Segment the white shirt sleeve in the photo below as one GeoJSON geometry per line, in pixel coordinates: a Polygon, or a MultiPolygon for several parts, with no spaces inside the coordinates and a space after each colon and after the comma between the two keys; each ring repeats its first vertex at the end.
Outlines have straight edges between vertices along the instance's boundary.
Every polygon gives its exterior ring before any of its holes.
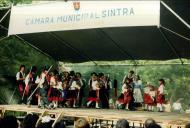
{"type": "Polygon", "coordinates": [[[109,83],[110,89],[114,88],[112,86],[112,82],[110,80],[109,83]]]}
{"type": "Polygon", "coordinates": [[[19,80],[20,78],[20,73],[19,71],[16,75],[16,80],[19,80]]]}
{"type": "Polygon", "coordinates": [[[80,86],[75,82],[77,81],[73,81],[70,88],[71,90],[75,90],[75,88],[80,89],[80,86]]]}
{"type": "Polygon", "coordinates": [[[63,90],[62,84],[63,84],[61,81],[59,82],[58,83],[57,89],[63,90]]]}
{"type": "Polygon", "coordinates": [[[28,74],[25,79],[25,85],[28,85],[29,81],[30,81],[29,74],[28,74]]]}
{"type": "Polygon", "coordinates": [[[123,84],[122,89],[122,93],[124,89],[125,91],[126,84],[123,84]]]}
{"type": "Polygon", "coordinates": [[[50,85],[52,86],[56,86],[56,82],[54,77],[51,77],[50,80],[50,85]]]}
{"type": "Polygon", "coordinates": [[[40,79],[38,75],[35,81],[36,84],[39,84],[40,83],[40,79]]]}
{"type": "Polygon", "coordinates": [[[45,79],[46,75],[43,73],[39,82],[40,86],[41,85],[45,82],[45,79]]]}
{"type": "Polygon", "coordinates": [[[90,84],[91,79],[88,80],[88,84],[90,87],[91,82],[90,84]]]}
{"type": "Polygon", "coordinates": [[[149,91],[149,95],[152,97],[155,97],[156,95],[155,91],[149,91]]]}
{"type": "Polygon", "coordinates": [[[149,87],[145,87],[144,89],[144,93],[148,94],[150,92],[150,88],[149,87]]]}
{"type": "Polygon", "coordinates": [[[92,81],[92,88],[93,90],[97,90],[98,89],[97,84],[99,83],[96,81],[92,81]]]}
{"type": "Polygon", "coordinates": [[[159,90],[159,93],[162,94],[164,93],[164,85],[161,85],[158,90],[159,90]]]}

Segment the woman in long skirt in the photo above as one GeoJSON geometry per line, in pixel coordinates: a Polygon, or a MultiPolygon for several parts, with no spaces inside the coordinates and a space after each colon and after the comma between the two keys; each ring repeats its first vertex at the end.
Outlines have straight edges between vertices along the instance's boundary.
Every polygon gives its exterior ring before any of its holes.
{"type": "Polygon", "coordinates": [[[140,76],[138,75],[136,75],[134,81],[134,85],[133,96],[135,101],[133,102],[138,103],[142,103],[143,101],[142,95],[142,91],[141,91],[143,87],[142,82],[140,79],[140,76]]]}

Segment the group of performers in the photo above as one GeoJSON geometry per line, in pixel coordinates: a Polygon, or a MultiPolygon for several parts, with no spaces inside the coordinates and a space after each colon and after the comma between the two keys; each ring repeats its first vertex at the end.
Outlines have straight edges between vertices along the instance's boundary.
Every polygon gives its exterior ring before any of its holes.
{"type": "Polygon", "coordinates": [[[135,105],[139,105],[144,106],[144,110],[147,111],[154,111],[155,107],[156,105],[157,107],[157,111],[162,112],[163,112],[163,104],[165,104],[165,92],[164,94],[165,83],[164,79],[159,79],[158,82],[159,86],[157,89],[149,82],[146,83],[144,88],[141,80],[139,75],[135,75],[135,73],[134,71],[130,71],[128,75],[125,76],[123,80],[123,84],[121,94],[118,99],[117,102],[117,107],[120,108],[124,108],[127,110],[133,110],[135,105]]]}
{"type": "MultiPolygon", "coordinates": [[[[16,79],[17,81],[22,103],[33,104],[33,105],[37,104],[41,108],[46,108],[51,109],[49,108],[66,107],[81,107],[106,108],[110,108],[110,90],[115,87],[117,93],[117,82],[118,81],[114,80],[114,87],[112,87],[112,83],[109,77],[102,73],[96,74],[98,73],[93,72],[88,82],[83,79],[81,73],[72,71],[60,73],[56,70],[50,72],[51,68],[44,67],[44,68],[39,76],[37,74],[37,67],[33,66],[25,77],[25,66],[21,64],[19,72],[16,75],[16,79]],[[89,94],[86,100],[85,105],[83,101],[85,97],[85,92],[87,86],[89,89],[89,94]]],[[[116,104],[117,108],[123,108],[127,110],[131,110],[135,109],[135,104],[138,103],[144,106],[144,110],[153,111],[154,106],[158,105],[157,106],[158,111],[163,111],[163,105],[165,102],[164,89],[165,85],[165,81],[162,79],[159,80],[159,87],[157,90],[154,86],[147,82],[144,88],[141,79],[140,81],[140,76],[136,75],[134,71],[130,71],[124,78],[122,83],[123,83],[120,96],[117,99],[116,104]]]]}

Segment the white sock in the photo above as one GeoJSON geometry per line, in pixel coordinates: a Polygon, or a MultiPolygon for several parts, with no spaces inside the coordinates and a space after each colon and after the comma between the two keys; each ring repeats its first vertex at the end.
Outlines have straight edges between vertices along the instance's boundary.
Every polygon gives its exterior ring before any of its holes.
{"type": "Polygon", "coordinates": [[[146,103],[144,108],[147,110],[148,110],[148,105],[146,103]]]}
{"type": "Polygon", "coordinates": [[[89,106],[92,102],[93,101],[89,101],[88,103],[87,101],[87,107],[89,107],[89,106]]]}
{"type": "Polygon", "coordinates": [[[154,106],[151,106],[151,110],[154,111],[154,106]]]}
{"type": "Polygon", "coordinates": [[[96,108],[99,108],[99,105],[97,101],[96,104],[96,108]]]}
{"type": "Polygon", "coordinates": [[[128,109],[128,105],[127,103],[125,109],[129,110],[128,109]]]}
{"type": "Polygon", "coordinates": [[[148,110],[150,111],[151,110],[151,106],[148,106],[148,110]]]}
{"type": "Polygon", "coordinates": [[[158,111],[163,111],[162,106],[159,102],[157,105],[158,111]]]}
{"type": "Polygon", "coordinates": [[[163,107],[161,103],[160,106],[160,111],[163,111],[163,107]]]}

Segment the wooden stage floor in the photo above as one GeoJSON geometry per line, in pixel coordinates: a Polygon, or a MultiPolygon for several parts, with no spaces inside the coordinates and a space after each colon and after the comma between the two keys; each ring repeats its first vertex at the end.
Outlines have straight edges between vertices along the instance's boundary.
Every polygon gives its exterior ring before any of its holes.
{"type": "Polygon", "coordinates": [[[33,113],[41,113],[41,114],[45,111],[56,114],[62,113],[63,116],[70,117],[84,117],[93,119],[110,120],[116,121],[119,119],[123,118],[127,119],[130,123],[132,122],[136,122],[143,123],[146,119],[151,117],[152,118],[156,120],[156,122],[157,122],[163,126],[171,126],[169,127],[178,126],[183,126],[190,121],[190,114],[186,113],[181,114],[179,113],[158,112],[154,112],[138,111],[131,111],[112,109],[98,109],[78,108],[59,108],[51,110],[47,109],[40,109],[36,107],[38,106],[33,106],[29,107],[25,105],[0,105],[0,109],[3,111],[13,111],[18,112],[18,111],[22,112],[33,113]],[[171,124],[172,126],[169,125],[171,124]]]}

